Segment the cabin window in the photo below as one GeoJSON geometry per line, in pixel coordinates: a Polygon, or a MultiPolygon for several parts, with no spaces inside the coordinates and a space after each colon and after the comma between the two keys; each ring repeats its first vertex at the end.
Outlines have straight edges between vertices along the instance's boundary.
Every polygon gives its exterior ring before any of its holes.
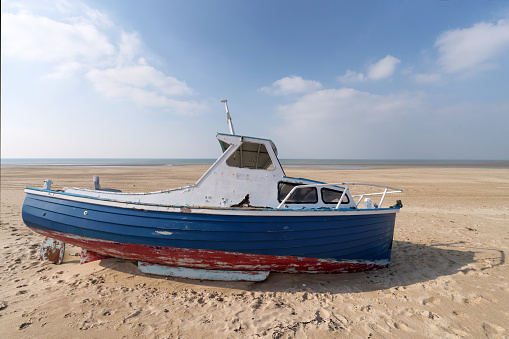
{"type": "Polygon", "coordinates": [[[275,168],[273,164],[269,154],[264,144],[252,143],[248,142],[244,142],[228,159],[226,162],[228,166],[242,168],[257,169],[274,170],[275,168]]]}
{"type": "MultiPolygon", "coordinates": [[[[329,204],[337,204],[343,193],[343,191],[340,191],[327,188],[322,188],[321,191],[322,199],[324,203],[329,204]]],[[[341,204],[347,204],[349,203],[349,199],[347,195],[345,193],[345,196],[344,196],[341,204]]]]}
{"type": "MultiPolygon", "coordinates": [[[[296,189],[286,202],[289,203],[317,203],[318,201],[317,189],[314,187],[306,187],[304,188],[296,189]]],[[[295,186],[301,185],[301,184],[285,182],[278,182],[278,199],[281,203],[284,199],[295,186]]]]}

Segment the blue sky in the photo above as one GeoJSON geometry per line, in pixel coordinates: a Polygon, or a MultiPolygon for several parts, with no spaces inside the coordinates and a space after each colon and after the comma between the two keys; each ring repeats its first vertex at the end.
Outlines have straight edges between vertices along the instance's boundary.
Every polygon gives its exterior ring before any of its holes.
{"type": "Polygon", "coordinates": [[[276,144],[281,158],[410,159],[509,159],[509,3],[504,1],[186,1],[11,1],[2,1],[1,148],[3,158],[51,157],[98,158],[213,158],[221,153],[214,133],[228,131],[222,99],[227,99],[236,132],[243,135],[271,138],[276,144]]]}

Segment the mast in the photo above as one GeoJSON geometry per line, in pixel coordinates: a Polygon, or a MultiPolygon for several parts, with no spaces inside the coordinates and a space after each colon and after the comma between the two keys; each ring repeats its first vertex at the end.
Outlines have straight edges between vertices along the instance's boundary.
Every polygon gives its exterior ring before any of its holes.
{"type": "Polygon", "coordinates": [[[228,108],[227,104],[227,100],[225,99],[224,99],[220,101],[225,103],[225,105],[227,116],[227,122],[229,126],[230,130],[230,132],[232,135],[236,135],[235,134],[232,121],[228,108]]]}

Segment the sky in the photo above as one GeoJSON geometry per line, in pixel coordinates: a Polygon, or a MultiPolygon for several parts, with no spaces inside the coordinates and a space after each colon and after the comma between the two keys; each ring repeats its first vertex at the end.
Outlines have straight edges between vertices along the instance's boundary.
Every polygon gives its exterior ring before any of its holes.
{"type": "Polygon", "coordinates": [[[229,133],[223,99],[227,99],[236,134],[273,139],[281,159],[438,159],[509,160],[509,2],[501,0],[398,1],[382,0],[349,1],[229,0],[167,0],[1,1],[1,158],[216,158],[221,152],[215,133],[229,133]]]}

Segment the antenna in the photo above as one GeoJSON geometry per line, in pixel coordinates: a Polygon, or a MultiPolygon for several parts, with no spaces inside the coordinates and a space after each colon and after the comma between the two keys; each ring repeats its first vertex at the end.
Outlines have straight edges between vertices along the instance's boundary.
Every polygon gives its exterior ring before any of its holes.
{"type": "Polygon", "coordinates": [[[227,122],[229,126],[231,134],[234,135],[236,135],[235,134],[232,121],[228,108],[227,104],[227,100],[225,99],[224,99],[220,101],[225,103],[225,105],[227,116],[227,122]]]}

